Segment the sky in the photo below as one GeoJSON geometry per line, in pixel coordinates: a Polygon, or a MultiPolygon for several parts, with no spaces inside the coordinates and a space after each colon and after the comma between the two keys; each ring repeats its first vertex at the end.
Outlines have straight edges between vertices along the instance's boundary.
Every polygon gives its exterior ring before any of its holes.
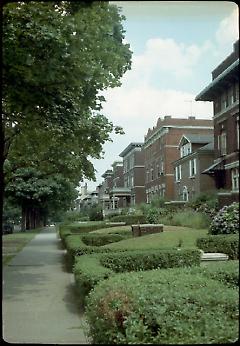
{"type": "Polygon", "coordinates": [[[132,67],[121,79],[121,86],[102,92],[106,100],[103,106],[102,112],[114,125],[123,127],[124,135],[111,135],[112,142],[108,142],[103,146],[104,153],[101,160],[90,159],[96,169],[96,182],[86,180],[79,185],[87,183],[89,191],[93,191],[104,180],[101,176],[107,169],[111,169],[112,162],[120,160],[119,154],[132,142],[143,142],[148,129],[156,125],[158,118],[167,115],[177,118],[186,118],[191,115],[197,118],[211,119],[213,115],[213,106],[211,102],[195,101],[195,97],[211,82],[211,72],[233,51],[233,43],[239,38],[238,25],[238,7],[235,2],[227,1],[112,1],[126,18],[122,23],[125,31],[125,37],[124,42],[128,43],[132,52],[132,67]]]}

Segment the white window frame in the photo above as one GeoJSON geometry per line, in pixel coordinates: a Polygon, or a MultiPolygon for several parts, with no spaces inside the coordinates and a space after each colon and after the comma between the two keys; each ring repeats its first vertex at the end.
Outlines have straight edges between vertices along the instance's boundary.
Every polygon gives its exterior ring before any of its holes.
{"type": "Polygon", "coordinates": [[[175,181],[178,182],[180,181],[182,177],[181,172],[181,165],[177,166],[175,168],[175,181]]]}
{"type": "Polygon", "coordinates": [[[196,158],[192,159],[189,161],[189,177],[193,177],[196,176],[197,171],[196,166],[196,158]]]}

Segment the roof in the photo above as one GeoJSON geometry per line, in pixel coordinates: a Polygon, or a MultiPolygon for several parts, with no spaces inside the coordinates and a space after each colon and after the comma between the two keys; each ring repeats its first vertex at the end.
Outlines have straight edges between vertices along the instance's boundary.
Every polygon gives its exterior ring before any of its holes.
{"type": "Polygon", "coordinates": [[[222,170],[224,169],[223,160],[222,161],[218,162],[220,161],[214,163],[202,172],[200,173],[205,174],[210,174],[208,175],[214,174],[215,171],[222,170]]]}
{"type": "Polygon", "coordinates": [[[239,59],[235,61],[219,75],[206,87],[195,97],[196,102],[197,101],[213,101],[214,96],[218,88],[220,87],[224,88],[226,85],[231,79],[231,78],[235,78],[239,71],[238,72],[239,64],[239,59]]]}
{"type": "Polygon", "coordinates": [[[214,142],[213,141],[203,146],[196,151],[203,151],[208,150],[213,151],[214,149],[214,142]]]}
{"type": "Polygon", "coordinates": [[[132,150],[137,147],[142,147],[143,145],[143,143],[141,142],[133,142],[129,144],[119,155],[120,157],[124,157],[125,156],[132,150]]]}
{"type": "Polygon", "coordinates": [[[197,144],[206,144],[212,142],[214,138],[214,135],[202,135],[188,134],[186,135],[184,134],[181,139],[179,143],[179,147],[180,146],[184,138],[188,140],[190,143],[197,144]]]}

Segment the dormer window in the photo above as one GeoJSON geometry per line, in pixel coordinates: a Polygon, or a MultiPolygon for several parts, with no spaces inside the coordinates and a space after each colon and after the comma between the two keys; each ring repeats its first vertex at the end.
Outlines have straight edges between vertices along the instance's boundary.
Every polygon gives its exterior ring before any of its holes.
{"type": "Polygon", "coordinates": [[[181,146],[180,151],[181,158],[188,155],[192,152],[191,143],[187,142],[187,143],[181,146]]]}

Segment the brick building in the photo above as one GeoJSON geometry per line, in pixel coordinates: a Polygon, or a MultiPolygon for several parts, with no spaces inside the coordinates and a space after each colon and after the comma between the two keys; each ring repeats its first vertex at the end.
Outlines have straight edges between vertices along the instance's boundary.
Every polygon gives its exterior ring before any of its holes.
{"type": "Polygon", "coordinates": [[[215,185],[213,179],[210,177],[200,173],[212,164],[214,157],[214,148],[213,141],[214,143],[213,129],[211,135],[201,135],[203,136],[188,134],[190,135],[183,135],[180,141],[179,146],[180,158],[173,162],[174,172],[175,172],[174,199],[177,200],[189,201],[193,199],[201,192],[215,190],[215,185]]]}
{"type": "Polygon", "coordinates": [[[214,163],[203,172],[209,175],[215,180],[216,188],[220,190],[218,191],[220,205],[228,204],[239,199],[239,40],[234,44],[232,53],[212,71],[212,82],[202,91],[196,97],[196,101],[213,101],[214,113],[214,163]]]}
{"type": "Polygon", "coordinates": [[[112,177],[113,181],[112,187],[109,191],[109,196],[111,200],[111,209],[119,209],[124,207],[124,196],[125,196],[122,190],[123,190],[123,162],[121,161],[115,161],[112,165],[113,169],[113,173],[112,177]]]}
{"type": "Polygon", "coordinates": [[[172,163],[179,158],[179,152],[178,148],[180,140],[183,134],[210,135],[213,130],[213,124],[212,120],[200,119],[195,119],[195,117],[183,118],[173,118],[170,116],[165,116],[164,119],[159,118],[156,125],[153,129],[149,129],[144,141],[143,150],[144,148],[145,176],[146,199],[148,204],[154,196],[161,196],[168,200],[174,200],[174,172],[172,163]]]}
{"type": "Polygon", "coordinates": [[[124,197],[124,206],[128,206],[138,204],[146,201],[145,194],[145,185],[144,158],[144,154],[142,150],[143,143],[131,143],[118,155],[123,158],[123,178],[124,182],[123,186],[126,194],[124,197]]]}
{"type": "Polygon", "coordinates": [[[111,208],[111,202],[109,194],[110,189],[112,189],[113,185],[113,171],[109,169],[107,170],[106,170],[102,176],[103,179],[104,177],[104,182],[103,180],[102,184],[98,185],[97,192],[98,190],[98,202],[102,207],[104,216],[106,210],[110,210],[111,208]]]}

